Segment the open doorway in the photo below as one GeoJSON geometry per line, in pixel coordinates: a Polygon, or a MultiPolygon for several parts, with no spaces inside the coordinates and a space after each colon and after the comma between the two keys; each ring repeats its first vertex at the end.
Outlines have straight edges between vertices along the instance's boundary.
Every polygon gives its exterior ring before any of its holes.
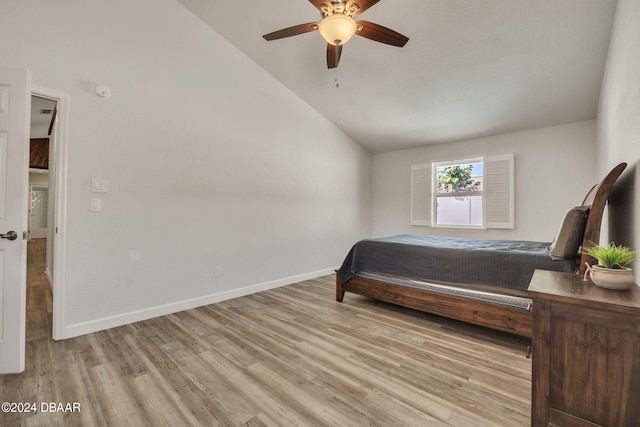
{"type": "Polygon", "coordinates": [[[32,93],[31,100],[29,173],[29,183],[28,236],[29,241],[35,238],[46,240],[46,273],[53,287],[53,267],[55,230],[49,229],[49,224],[54,224],[55,191],[48,191],[55,188],[55,164],[49,161],[55,152],[57,135],[56,130],[57,113],[58,109],[57,100],[32,93]]]}
{"type": "Polygon", "coordinates": [[[49,266],[53,259],[53,245],[51,240],[55,238],[49,229],[53,213],[49,207],[55,205],[54,194],[49,195],[50,178],[49,160],[55,146],[55,125],[57,113],[57,100],[34,95],[31,95],[30,137],[28,213],[27,226],[27,266],[26,337],[27,343],[35,340],[52,338],[53,296],[53,282],[49,266]]]}
{"type": "Polygon", "coordinates": [[[32,110],[30,157],[30,181],[34,184],[28,186],[29,213],[28,228],[33,232],[31,213],[38,215],[33,210],[34,197],[44,197],[43,189],[46,188],[46,203],[39,199],[40,209],[46,204],[46,221],[40,217],[40,225],[46,222],[45,232],[45,238],[34,234],[28,244],[27,269],[33,266],[43,275],[41,281],[47,285],[50,299],[47,303],[49,336],[56,340],[65,338],[64,327],[65,246],[67,182],[67,123],[69,96],[64,93],[40,87],[32,86],[31,92],[32,110]],[[29,244],[32,240],[37,244],[32,245],[33,251],[29,252],[29,244]]]}

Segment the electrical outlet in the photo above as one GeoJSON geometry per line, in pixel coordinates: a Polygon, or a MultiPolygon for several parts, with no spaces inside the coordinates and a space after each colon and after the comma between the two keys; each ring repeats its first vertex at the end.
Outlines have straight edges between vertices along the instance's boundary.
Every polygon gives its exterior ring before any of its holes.
{"type": "Polygon", "coordinates": [[[220,277],[221,275],[221,268],[220,266],[216,266],[214,270],[214,277],[220,277]]]}

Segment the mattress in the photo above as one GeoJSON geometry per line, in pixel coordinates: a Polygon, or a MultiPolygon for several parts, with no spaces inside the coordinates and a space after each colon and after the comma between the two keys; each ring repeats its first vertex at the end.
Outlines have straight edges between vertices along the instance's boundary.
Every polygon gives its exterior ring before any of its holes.
{"type": "Polygon", "coordinates": [[[552,260],[549,255],[550,242],[469,239],[437,236],[400,235],[384,238],[366,239],[356,243],[350,250],[337,274],[343,283],[347,282],[351,277],[365,273],[400,278],[463,284],[467,287],[475,285],[523,291],[527,289],[535,268],[563,272],[575,272],[578,266],[578,259],[552,260]]]}

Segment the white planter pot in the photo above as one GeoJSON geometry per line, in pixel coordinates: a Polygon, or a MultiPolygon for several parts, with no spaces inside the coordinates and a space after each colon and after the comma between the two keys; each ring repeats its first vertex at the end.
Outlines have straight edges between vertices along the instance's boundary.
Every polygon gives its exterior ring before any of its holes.
{"type": "Polygon", "coordinates": [[[588,271],[593,283],[600,287],[609,289],[622,290],[628,289],[635,284],[632,269],[627,267],[620,269],[608,269],[599,265],[589,266],[588,271]]]}

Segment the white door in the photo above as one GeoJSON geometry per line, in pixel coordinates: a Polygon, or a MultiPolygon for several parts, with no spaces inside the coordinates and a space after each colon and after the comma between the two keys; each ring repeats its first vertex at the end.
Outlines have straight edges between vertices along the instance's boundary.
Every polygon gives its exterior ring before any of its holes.
{"type": "Polygon", "coordinates": [[[26,242],[23,238],[23,233],[26,229],[27,214],[29,127],[31,87],[31,75],[27,70],[0,69],[0,236],[0,313],[0,373],[17,373],[23,371],[25,366],[26,276],[26,242]]]}
{"type": "Polygon", "coordinates": [[[29,239],[46,238],[48,233],[48,187],[32,185],[30,195],[29,232],[29,239]]]}

